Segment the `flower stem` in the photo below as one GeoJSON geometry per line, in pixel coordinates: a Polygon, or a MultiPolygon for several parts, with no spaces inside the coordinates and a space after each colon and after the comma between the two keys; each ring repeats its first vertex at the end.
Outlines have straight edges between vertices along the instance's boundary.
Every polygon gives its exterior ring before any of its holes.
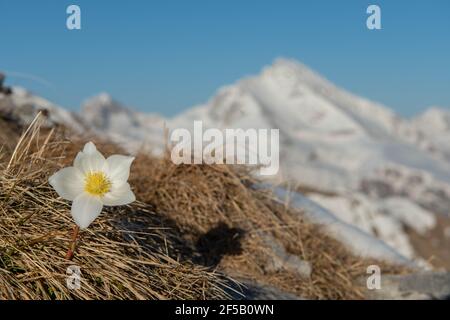
{"type": "Polygon", "coordinates": [[[72,260],[73,258],[76,247],[76,243],[79,231],[79,229],[78,225],[75,225],[74,227],[72,236],[70,246],[67,252],[66,257],[67,260],[72,260]]]}

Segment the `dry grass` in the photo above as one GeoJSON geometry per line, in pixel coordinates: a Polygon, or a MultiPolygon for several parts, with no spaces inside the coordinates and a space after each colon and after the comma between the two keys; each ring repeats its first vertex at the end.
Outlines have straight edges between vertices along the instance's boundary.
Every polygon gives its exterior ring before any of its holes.
{"type": "Polygon", "coordinates": [[[64,140],[53,130],[40,131],[40,117],[25,133],[14,150],[10,150],[9,141],[18,140],[10,131],[0,163],[0,299],[202,299],[225,298],[224,287],[227,280],[220,275],[187,261],[177,261],[178,253],[187,251],[176,230],[163,227],[163,218],[155,213],[148,205],[139,202],[129,206],[106,210],[86,231],[82,231],[74,261],[65,260],[65,253],[69,245],[70,234],[73,224],[68,203],[58,198],[47,182],[49,175],[56,171],[77,145],[64,140]],[[80,290],[69,290],[66,285],[66,268],[70,265],[81,266],[82,281],[80,290]]]}

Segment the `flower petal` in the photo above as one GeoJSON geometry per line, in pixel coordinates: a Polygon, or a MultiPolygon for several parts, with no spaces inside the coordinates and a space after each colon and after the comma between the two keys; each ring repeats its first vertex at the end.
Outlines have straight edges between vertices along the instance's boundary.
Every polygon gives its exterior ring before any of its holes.
{"type": "Polygon", "coordinates": [[[103,203],[99,198],[91,196],[85,193],[83,193],[74,199],[72,204],[71,213],[73,218],[78,226],[82,229],[86,228],[99,216],[101,212],[103,207],[103,203]]]}
{"type": "Polygon", "coordinates": [[[83,149],[83,151],[78,152],[78,153],[74,161],[74,166],[80,168],[81,168],[81,159],[86,155],[90,155],[94,154],[97,150],[95,145],[94,143],[90,141],[91,142],[86,143],[83,149]]]}
{"type": "Polygon", "coordinates": [[[82,168],[81,163],[84,156],[85,156],[84,152],[80,151],[81,152],[78,152],[75,158],[74,163],[74,167],[78,168],[81,172],[82,168]]]}
{"type": "Polygon", "coordinates": [[[103,197],[102,200],[103,204],[109,206],[116,206],[125,205],[134,202],[136,199],[134,194],[131,189],[129,184],[128,183],[124,183],[118,186],[113,184],[112,189],[112,190],[103,197]]]}
{"type": "Polygon", "coordinates": [[[74,161],[74,166],[86,174],[90,172],[103,172],[108,173],[108,164],[104,156],[98,151],[93,143],[89,141],[85,146],[82,152],[78,153],[74,161]]]}
{"type": "Polygon", "coordinates": [[[90,141],[91,142],[86,143],[84,147],[83,151],[86,155],[95,154],[93,153],[98,152],[96,147],[94,143],[90,141]]]}
{"type": "Polygon", "coordinates": [[[107,161],[109,166],[109,177],[113,184],[122,184],[128,181],[130,172],[130,168],[131,164],[135,158],[127,156],[119,155],[113,155],[108,157],[107,161]]]}
{"type": "Polygon", "coordinates": [[[84,185],[84,177],[81,171],[74,167],[68,167],[60,170],[54,174],[49,178],[49,184],[53,187],[60,197],[71,201],[75,199],[79,194],[83,193],[84,185]]]}

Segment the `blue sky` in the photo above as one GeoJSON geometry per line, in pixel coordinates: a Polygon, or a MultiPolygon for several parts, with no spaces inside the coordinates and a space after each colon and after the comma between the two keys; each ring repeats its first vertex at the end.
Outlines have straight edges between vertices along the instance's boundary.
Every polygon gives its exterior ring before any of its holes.
{"type": "Polygon", "coordinates": [[[75,111],[84,99],[103,91],[109,92],[118,100],[138,110],[172,115],[192,106],[206,101],[220,86],[231,83],[246,75],[255,74],[279,56],[298,59],[335,83],[355,93],[385,104],[402,115],[409,116],[419,112],[429,105],[450,106],[450,0],[418,1],[364,1],[360,0],[330,1],[242,0],[212,1],[200,0],[158,1],[44,0],[36,1],[14,0],[0,0],[0,70],[14,72],[8,83],[22,85],[47,98],[75,111]],[[371,31],[366,28],[366,7],[371,4],[379,4],[382,14],[382,30],[371,31]],[[73,32],[66,29],[66,6],[76,4],[81,7],[82,29],[73,32]],[[44,80],[31,80],[22,74],[29,74],[44,80]]]}

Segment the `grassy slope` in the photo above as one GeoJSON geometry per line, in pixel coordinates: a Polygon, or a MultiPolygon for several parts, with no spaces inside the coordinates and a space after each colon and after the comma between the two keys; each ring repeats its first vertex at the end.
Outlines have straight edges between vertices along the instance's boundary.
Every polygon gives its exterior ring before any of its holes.
{"type": "MultiPolygon", "coordinates": [[[[340,299],[365,298],[355,282],[358,277],[365,275],[367,265],[377,263],[394,273],[405,271],[378,261],[367,261],[352,255],[336,241],[325,234],[319,228],[300,218],[301,214],[278,202],[269,191],[256,191],[251,188],[253,182],[248,173],[228,166],[175,166],[167,159],[157,159],[139,154],[132,168],[130,181],[139,201],[129,206],[106,209],[87,231],[82,231],[75,259],[71,262],[64,259],[72,226],[69,203],[58,198],[47,182],[49,176],[60,167],[70,165],[75,155],[87,139],[73,138],[69,141],[59,129],[41,129],[39,119],[19,143],[19,127],[0,118],[0,144],[3,148],[0,157],[0,298],[97,299],[157,299],[226,298],[225,288],[231,281],[223,273],[238,279],[251,279],[306,298],[327,299],[340,299]],[[273,255],[263,239],[271,239],[278,242],[291,254],[311,263],[313,272],[308,279],[286,270],[267,270],[266,265],[273,255]],[[65,284],[65,271],[70,263],[81,266],[83,279],[82,290],[68,290],[65,284]]],[[[93,138],[100,150],[107,155],[121,151],[116,145],[93,138]]]]}

